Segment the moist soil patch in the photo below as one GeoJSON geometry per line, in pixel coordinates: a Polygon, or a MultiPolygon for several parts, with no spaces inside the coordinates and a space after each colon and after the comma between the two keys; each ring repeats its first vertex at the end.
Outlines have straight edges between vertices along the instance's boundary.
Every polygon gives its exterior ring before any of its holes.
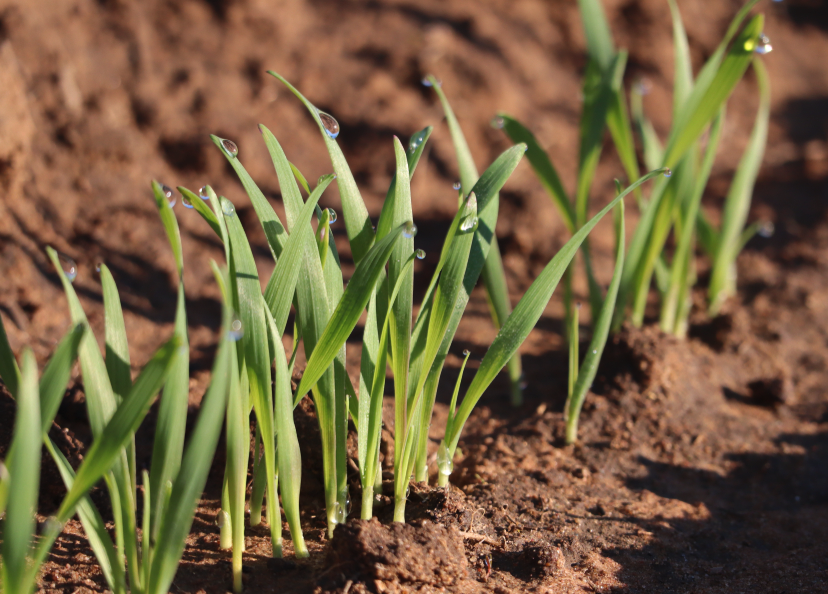
{"type": "MultiPolygon", "coordinates": [[[[313,405],[306,400],[295,412],[303,453],[302,512],[310,559],[295,559],[285,525],[285,558],[273,560],[266,526],[246,528],[245,579],[246,592],[499,592],[811,593],[828,591],[828,225],[828,76],[826,68],[828,9],[814,1],[762,3],[775,52],[765,57],[774,91],[769,142],[750,218],[774,221],[776,236],[751,240],[738,262],[739,295],[712,321],[704,315],[704,293],[698,292],[687,341],[665,336],[655,327],[655,306],[644,329],[625,328],[611,339],[583,410],[579,444],[565,447],[562,415],[567,365],[561,334],[562,304],[556,295],[522,349],[527,388],[523,407],[510,407],[505,382],[495,382],[467,423],[449,490],[417,483],[410,487],[406,525],[392,523],[391,470],[371,521],[349,520],[327,541],[318,432],[313,405]]],[[[206,181],[234,200],[262,272],[273,267],[263,235],[242,189],[206,135],[211,132],[236,140],[244,164],[282,215],[279,188],[255,125],[266,123],[309,179],[330,171],[328,156],[303,106],[263,73],[269,67],[283,74],[341,124],[340,142],[375,220],[394,169],[390,139],[434,123],[436,131],[412,184],[418,243],[429,255],[416,265],[417,295],[422,296],[456,205],[455,159],[438,103],[419,80],[435,72],[459,116],[478,167],[491,162],[509,143],[488,121],[499,108],[528,123],[551,154],[567,188],[575,178],[584,44],[575,2],[444,0],[366,2],[289,0],[276,6],[251,0],[103,1],[0,0],[0,309],[15,352],[31,344],[41,367],[70,324],[60,284],[43,251],[50,244],[78,260],[76,287],[97,336],[103,336],[102,292],[93,272],[97,260],[107,261],[121,292],[135,373],[172,330],[176,298],[174,264],[148,190],[150,178],[198,189],[206,181]]],[[[567,237],[562,221],[525,163],[502,191],[497,231],[514,304],[567,237]]],[[[616,43],[631,50],[626,81],[649,79],[645,108],[663,139],[670,125],[672,65],[669,9],[663,0],[606,0],[616,43]]],[[[208,260],[222,258],[222,248],[196,214],[180,209],[191,354],[191,421],[209,381],[221,307],[208,260]]],[[[231,586],[230,553],[220,550],[216,518],[224,459],[221,443],[171,592],[227,592],[231,586]]],[[[103,592],[106,586],[78,522],[72,521],[58,540],[38,583],[42,592],[103,592]]],[[[757,87],[749,74],[731,99],[723,143],[704,206],[715,221],[754,118],[757,87]]],[[[479,361],[494,336],[483,291],[474,291],[448,363],[432,429],[432,471],[450,394],[464,347],[479,361]]],[[[696,68],[711,54],[740,2],[681,1],[696,68]]],[[[90,443],[80,373],[75,374],[50,435],[76,467],[90,443]]],[[[622,169],[608,145],[594,185],[593,208],[606,202],[622,169]]],[[[599,282],[609,282],[613,260],[611,226],[601,224],[592,243],[599,282]]],[[[44,455],[40,501],[42,523],[64,494],[56,469],[44,455]]],[[[0,458],[11,438],[14,404],[0,383],[0,458]]],[[[154,410],[137,434],[139,464],[149,464],[154,410]]],[[[347,279],[353,269],[342,228],[334,228],[347,279]]],[[[387,414],[383,456],[393,457],[393,414],[387,414]]],[[[349,372],[358,373],[360,344],[348,343],[349,372]]],[[[112,514],[100,488],[91,494],[105,518],[112,514]]],[[[360,508],[357,472],[350,477],[355,516],[360,508]]],[[[339,209],[335,188],[321,202],[339,209]]],[[[705,286],[706,262],[699,259],[700,286],[705,286]]]]}

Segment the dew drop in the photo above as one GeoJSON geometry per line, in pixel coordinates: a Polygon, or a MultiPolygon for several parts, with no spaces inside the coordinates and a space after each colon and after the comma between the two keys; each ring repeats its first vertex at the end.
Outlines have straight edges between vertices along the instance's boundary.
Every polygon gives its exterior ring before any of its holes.
{"type": "Polygon", "coordinates": [[[235,342],[240,340],[244,335],[244,330],[243,325],[241,320],[235,313],[231,321],[229,330],[227,335],[228,339],[235,342]]]}
{"type": "Polygon", "coordinates": [[[763,55],[767,54],[771,52],[773,48],[768,37],[763,33],[759,36],[759,43],[755,46],[754,52],[758,54],[763,55]]]}
{"type": "Polygon", "coordinates": [[[647,95],[651,92],[652,84],[649,79],[645,78],[640,78],[633,86],[633,91],[638,94],[642,96],[647,95]]]}
{"type": "Polygon", "coordinates": [[[201,187],[199,191],[199,195],[202,200],[208,200],[210,199],[206,185],[205,185],[201,187]]]}
{"type": "Polygon", "coordinates": [[[764,221],[760,226],[757,232],[761,237],[765,238],[769,238],[773,236],[775,231],[775,227],[773,221],[764,221]]]}
{"type": "Polygon", "coordinates": [[[166,185],[162,185],[161,187],[163,194],[171,208],[175,206],[177,200],[176,196],[174,192],[170,187],[166,185]]]}
{"type": "Polygon", "coordinates": [[[666,167],[663,173],[664,177],[670,178],[672,175],[672,170],[666,167]]]}
{"type": "Polygon", "coordinates": [[[464,357],[468,357],[470,354],[470,350],[466,349],[463,350],[463,355],[464,357]]]}
{"type": "Polygon", "coordinates": [[[426,257],[426,253],[423,249],[418,249],[415,251],[415,255],[417,259],[422,260],[426,257]]]}
{"type": "Polygon", "coordinates": [[[331,208],[328,208],[329,222],[329,223],[334,224],[337,220],[337,214],[335,210],[331,208]]]}
{"type": "Polygon", "coordinates": [[[497,129],[501,129],[505,126],[505,121],[503,117],[499,116],[494,116],[490,122],[490,124],[493,128],[497,129]]]}
{"type": "Polygon", "coordinates": [[[182,195],[182,203],[185,207],[186,208],[191,209],[195,207],[190,199],[190,198],[185,195],[182,195]]]}
{"type": "Polygon", "coordinates": [[[576,309],[579,310],[581,309],[582,305],[583,304],[579,301],[577,302],[576,303],[576,309]]]}
{"type": "Polygon", "coordinates": [[[328,136],[333,139],[337,138],[340,132],[340,126],[335,118],[326,112],[318,111],[318,115],[322,123],[324,129],[328,136]]]}
{"type": "Polygon", "coordinates": [[[77,278],[77,264],[72,258],[62,253],[58,253],[58,260],[62,270],[67,279],[72,282],[77,278]]]}
{"type": "Polygon", "coordinates": [[[222,203],[222,209],[223,213],[227,216],[235,216],[236,212],[234,205],[229,200],[225,199],[222,203]]]}
{"type": "Polygon", "coordinates": [[[460,190],[462,186],[462,185],[460,181],[456,181],[455,183],[454,181],[453,188],[455,190],[460,190]]]}
{"type": "Polygon", "coordinates": [[[597,350],[593,350],[592,353],[593,354],[597,354],[597,350]]]}
{"type": "Polygon", "coordinates": [[[44,528],[44,534],[59,534],[63,529],[63,525],[56,517],[52,516],[46,520],[44,528]]]}
{"type": "Polygon", "coordinates": [[[469,231],[475,228],[478,222],[478,217],[470,215],[463,220],[460,226],[460,231],[465,232],[469,231]]]}
{"type": "Polygon", "coordinates": [[[222,139],[221,142],[222,147],[226,154],[232,158],[236,157],[238,153],[238,148],[235,142],[228,139],[222,139]]]}
{"type": "Polygon", "coordinates": [[[429,77],[424,77],[421,81],[422,85],[426,87],[430,87],[435,86],[433,87],[439,88],[442,86],[442,82],[438,79],[435,79],[436,83],[437,84],[432,84],[432,79],[431,81],[429,77]]]}
{"type": "Polygon", "coordinates": [[[350,496],[350,492],[346,493],[345,508],[345,512],[346,516],[350,515],[352,507],[352,501],[350,496]]]}
{"type": "Polygon", "coordinates": [[[453,460],[446,443],[442,441],[438,449],[437,458],[437,463],[440,474],[445,476],[449,476],[453,469],[453,460]]]}
{"type": "Polygon", "coordinates": [[[333,520],[335,524],[344,524],[347,516],[345,508],[337,501],[334,505],[334,515],[333,520]]]}
{"type": "Polygon", "coordinates": [[[410,239],[417,235],[417,227],[412,221],[407,222],[403,231],[403,237],[410,239]]]}

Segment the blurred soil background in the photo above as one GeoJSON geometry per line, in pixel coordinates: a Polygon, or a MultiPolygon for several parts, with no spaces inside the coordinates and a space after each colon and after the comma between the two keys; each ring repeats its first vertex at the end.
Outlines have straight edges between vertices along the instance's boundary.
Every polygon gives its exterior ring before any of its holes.
{"type": "MultiPolygon", "coordinates": [[[[272,129],[293,162],[312,180],[332,169],[318,130],[301,104],[264,70],[274,69],[340,122],[342,146],[372,217],[378,217],[394,166],[391,135],[406,139],[427,124],[436,128],[412,185],[417,244],[429,253],[416,269],[421,283],[432,274],[442,239],[456,208],[454,153],[436,96],[419,81],[431,72],[441,80],[481,170],[510,144],[489,122],[498,109],[526,123],[550,154],[568,190],[574,186],[585,45],[576,1],[520,0],[272,0],[0,0],[0,310],[14,351],[31,344],[41,365],[70,325],[63,292],[43,249],[49,244],[78,261],[77,289],[96,335],[103,337],[103,313],[95,263],[107,262],[121,291],[133,366],[137,372],[172,329],[175,306],[174,262],[150,192],[150,180],[196,189],[208,183],[235,202],[265,279],[274,266],[251,204],[208,133],[236,141],[240,158],[281,215],[278,182],[256,126],[260,122],[272,129]]],[[[319,559],[354,554],[314,533],[310,547],[318,553],[311,571],[281,591],[345,590],[358,591],[453,591],[828,592],[828,395],[828,220],[828,7],[820,0],[761,2],[774,52],[762,58],[769,70],[773,96],[769,140],[750,218],[775,222],[773,239],[754,238],[740,261],[740,294],[714,322],[699,314],[686,343],[663,337],[653,328],[626,331],[615,339],[582,419],[583,446],[562,449],[560,415],[566,384],[558,297],[524,347],[528,405],[517,412],[504,405],[505,385],[495,383],[471,422],[456,474],[460,488],[445,496],[422,490],[422,508],[409,504],[421,535],[396,535],[422,542],[474,533],[463,556],[436,578],[413,570],[390,577],[371,575],[370,563],[339,581],[319,559]],[[448,526],[449,536],[427,532],[434,522],[448,526]]],[[[564,224],[526,162],[521,164],[504,189],[497,230],[514,303],[567,238],[564,224]]],[[[630,51],[625,85],[647,80],[646,112],[665,139],[671,119],[672,36],[666,0],[605,0],[616,44],[630,51]]],[[[197,405],[208,381],[221,310],[209,260],[222,261],[223,251],[207,225],[179,202],[192,356],[191,402],[197,405]]],[[[724,137],[705,203],[714,220],[753,124],[758,97],[750,72],[729,103],[724,137]]],[[[679,0],[696,70],[716,47],[741,0],[679,0]]],[[[187,563],[220,567],[214,575],[183,566],[179,591],[224,591],[227,579],[208,522],[199,522],[187,563]]],[[[454,347],[481,357],[494,335],[482,291],[475,293],[454,347]]],[[[100,575],[82,561],[86,551],[53,563],[43,588],[101,590],[100,575]]],[[[613,195],[613,178],[624,174],[608,140],[591,197],[594,211],[613,195]]],[[[613,259],[611,229],[602,223],[594,239],[599,279],[609,281],[613,259]]],[[[258,592],[271,587],[273,566],[252,560],[258,592]]],[[[347,277],[352,272],[342,223],[334,226],[347,277]]],[[[374,525],[356,523],[348,538],[370,540],[374,525]]],[[[6,395],[0,433],[8,434],[13,419],[6,395]]],[[[320,201],[342,213],[333,186],[320,201]]],[[[351,345],[348,362],[358,363],[358,344],[351,345]]],[[[79,376],[72,397],[83,400],[79,376]]]]}

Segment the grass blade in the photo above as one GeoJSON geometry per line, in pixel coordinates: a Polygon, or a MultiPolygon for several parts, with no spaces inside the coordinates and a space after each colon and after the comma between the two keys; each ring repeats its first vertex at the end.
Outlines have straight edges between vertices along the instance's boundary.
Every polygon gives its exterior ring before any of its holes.
{"type": "Polygon", "coordinates": [[[34,355],[27,347],[23,352],[12,445],[13,451],[7,466],[10,477],[5,519],[3,523],[2,560],[2,584],[4,592],[11,594],[27,594],[35,588],[34,580],[39,563],[29,572],[28,557],[35,531],[35,516],[40,476],[41,446],[41,417],[39,403],[37,368],[34,355]]]}
{"type": "Polygon", "coordinates": [[[7,337],[4,325],[2,319],[0,315],[0,377],[6,385],[12,395],[18,394],[18,388],[20,380],[20,371],[7,337]]]}
{"type": "Polygon", "coordinates": [[[566,443],[574,443],[577,439],[578,419],[588,390],[591,386],[596,374],[607,339],[609,332],[621,279],[624,262],[625,229],[624,220],[624,201],[619,201],[615,207],[616,255],[616,261],[614,274],[593,329],[593,336],[586,355],[577,375],[578,379],[565,405],[566,427],[566,443]]]}
{"type": "Polygon", "coordinates": [[[185,542],[191,527],[197,503],[202,493],[218,442],[227,400],[230,362],[230,355],[235,346],[228,338],[230,315],[229,307],[225,306],[222,336],[213,367],[210,386],[201,404],[199,416],[182,461],[181,470],[175,480],[166,513],[161,520],[156,547],[154,551],[147,592],[151,594],[161,594],[168,592],[183,553],[185,542]]]}
{"type": "Polygon", "coordinates": [[[535,326],[559,281],[584,239],[601,218],[628,194],[643,183],[663,173],[663,170],[656,170],[642,177],[620,194],[580,229],[573,236],[547,265],[539,277],[534,281],[500,331],[485,356],[457,411],[456,419],[452,424],[451,433],[447,433],[446,438],[450,455],[454,453],[464,424],[480,397],[509,359],[519,347],[535,326]]]}
{"type": "Polygon", "coordinates": [[[342,202],[343,216],[347,233],[352,250],[352,254],[355,264],[360,261],[374,242],[374,233],[368,212],[346,160],[335,139],[339,129],[333,136],[326,128],[321,119],[319,110],[285,79],[276,72],[269,69],[268,73],[280,80],[306,107],[318,125],[330,156],[332,165],[337,176],[337,182],[342,202]]]}
{"type": "Polygon", "coordinates": [[[756,73],[760,96],[760,102],[753,130],[746,149],[739,164],[725,203],[721,229],[717,243],[717,252],[713,262],[709,291],[710,313],[715,316],[725,299],[735,291],[735,279],[732,273],[741,245],[741,235],[744,228],[754,187],[762,161],[766,144],[770,114],[770,87],[767,72],[761,60],[755,59],[753,65],[756,73]]]}

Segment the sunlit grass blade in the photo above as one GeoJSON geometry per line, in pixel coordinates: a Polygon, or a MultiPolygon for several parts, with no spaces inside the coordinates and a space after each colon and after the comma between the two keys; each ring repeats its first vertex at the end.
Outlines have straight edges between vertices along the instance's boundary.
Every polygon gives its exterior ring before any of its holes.
{"type": "MultiPolygon", "coordinates": [[[[113,544],[105,523],[99,512],[87,494],[79,500],[76,511],[81,522],[90,547],[94,553],[100,569],[104,576],[111,590],[116,594],[122,594],[126,592],[126,585],[123,565],[113,544]]],[[[66,488],[68,492],[73,485],[75,474],[74,470],[63,454],[48,437],[44,431],[43,441],[57,467],[66,488]]],[[[44,395],[41,390],[41,401],[44,395]]]]}
{"type": "Polygon", "coordinates": [[[577,374],[577,380],[565,404],[566,430],[566,443],[574,443],[577,439],[578,421],[581,409],[588,390],[591,386],[596,374],[608,336],[615,306],[615,302],[620,284],[624,261],[625,228],[624,221],[624,201],[619,201],[615,207],[616,257],[616,261],[614,274],[596,321],[593,325],[593,336],[583,362],[577,374]]]}
{"type": "MultiPolygon", "coordinates": [[[[173,211],[167,206],[163,196],[159,194],[154,183],[157,208],[168,238],[175,259],[178,279],[177,298],[174,332],[183,347],[173,366],[162,393],[156,426],[151,465],[149,488],[150,492],[155,495],[151,520],[152,536],[156,537],[160,522],[165,513],[164,507],[165,499],[161,495],[178,474],[183,452],[189,397],[189,347],[183,276],[183,252],[179,227],[173,211]]],[[[202,198],[195,198],[192,204],[203,203],[202,198]]]]}
{"type": "Polygon", "coordinates": [[[286,242],[284,249],[265,290],[265,299],[276,323],[277,330],[283,334],[286,325],[294,292],[302,269],[301,263],[305,244],[312,233],[310,221],[320,197],[333,179],[333,174],[323,177],[302,208],[298,217],[291,227],[291,233],[286,242]]]}
{"type": "Polygon", "coordinates": [[[159,533],[153,553],[152,566],[147,587],[148,594],[161,594],[168,592],[183,552],[186,539],[192,524],[195,510],[202,493],[218,442],[227,401],[231,351],[235,350],[235,345],[228,338],[231,314],[229,308],[225,305],[221,339],[212,370],[211,383],[202,401],[198,419],[188,444],[166,508],[166,513],[160,523],[159,533]]]}
{"type": "Polygon", "coordinates": [[[6,514],[2,526],[2,561],[0,565],[3,591],[9,594],[28,594],[34,590],[36,574],[39,564],[29,571],[28,555],[34,538],[36,510],[40,477],[41,445],[41,419],[38,388],[37,367],[33,352],[27,347],[23,352],[12,443],[13,454],[7,462],[10,488],[6,505],[6,514]]]}
{"type": "Polygon", "coordinates": [[[587,48],[590,56],[602,70],[608,69],[616,53],[607,19],[602,5],[601,0],[578,0],[579,7],[587,42],[587,48]]]}
{"type": "Polygon", "coordinates": [[[67,333],[58,345],[43,371],[39,386],[40,399],[41,427],[43,433],[47,433],[57,413],[71,376],[72,368],[77,357],[80,344],[86,329],[84,325],[78,324],[67,333]]]}
{"type": "Polygon", "coordinates": [[[758,38],[762,30],[764,20],[762,15],[755,15],[735,39],[729,51],[722,61],[709,85],[704,86],[701,73],[695,86],[683,104],[682,112],[677,115],[672,134],[666,147],[663,167],[675,167],[684,154],[698,138],[704,129],[710,122],[730,95],[752,61],[758,38]]]}
{"type": "Polygon", "coordinates": [[[385,264],[388,260],[397,241],[406,229],[407,224],[402,224],[374,245],[357,267],[337,307],[316,346],[308,362],[296,393],[296,401],[309,392],[333,361],[342,345],[350,334],[370,299],[370,289],[374,287],[385,264]]]}
{"type": "Polygon", "coordinates": [[[7,337],[6,331],[2,319],[0,315],[0,377],[6,385],[12,395],[17,394],[20,378],[20,371],[7,337]]]}
{"type": "Polygon", "coordinates": [[[285,515],[289,525],[296,557],[308,557],[308,552],[302,532],[299,499],[301,482],[302,464],[298,438],[293,417],[293,404],[289,372],[284,347],[273,317],[269,315],[269,311],[265,308],[274,349],[275,372],[274,385],[275,418],[280,488],[285,515]]]}
{"type": "MultiPolygon", "coordinates": [[[[83,379],[85,396],[87,403],[87,411],[93,436],[99,436],[106,422],[111,418],[117,405],[104,362],[96,341],[91,331],[85,333],[80,345],[79,358],[83,379]]],[[[74,324],[83,324],[88,326],[88,321],[71,283],[61,271],[61,267],[58,260],[57,253],[52,248],[47,247],[47,253],[59,275],[67,298],[71,319],[74,324]]]]}
{"type": "Polygon", "coordinates": [[[465,422],[485,390],[529,334],[539,319],[557,285],[583,240],[605,214],[638,186],[652,178],[662,174],[664,170],[656,170],[642,177],[620,194],[581,228],[573,236],[547,265],[539,277],[534,281],[500,331],[487,352],[458,409],[456,419],[446,437],[449,453],[453,456],[461,432],[465,422]]]}
{"type": "Polygon", "coordinates": [[[557,207],[569,232],[575,232],[575,213],[571,202],[563,186],[559,176],[547,153],[543,150],[531,131],[510,115],[500,112],[497,117],[501,118],[503,122],[503,129],[514,143],[523,143],[527,146],[526,155],[529,162],[537,176],[557,207]]]}
{"type": "Polygon", "coordinates": [[[767,72],[762,62],[757,59],[753,64],[759,88],[760,102],[753,130],[747,146],[738,167],[725,202],[721,229],[717,243],[717,252],[713,262],[709,291],[709,307],[711,315],[717,314],[724,300],[735,292],[735,262],[741,247],[741,236],[750,206],[753,190],[763,158],[767,137],[770,115],[770,87],[767,72]]]}
{"type": "MultiPolygon", "coordinates": [[[[262,300],[261,287],[252,251],[238,217],[234,214],[225,217],[231,245],[231,282],[237,290],[238,308],[244,334],[240,339],[244,357],[242,367],[246,367],[250,397],[263,438],[267,474],[267,515],[271,530],[271,539],[274,556],[281,556],[281,524],[278,497],[274,483],[276,464],[275,458],[273,412],[271,396],[271,368],[268,341],[268,331],[264,312],[261,307],[262,300]]],[[[221,197],[223,212],[235,212],[235,208],[223,207],[230,201],[221,197]]]]}
{"type": "Polygon", "coordinates": [[[211,135],[212,141],[220,150],[236,173],[250,200],[261,222],[272,254],[275,261],[280,256],[286,239],[285,227],[257,185],[241,163],[237,153],[232,155],[224,147],[224,140],[215,135],[211,135]]]}
{"type": "MultiPolygon", "coordinates": [[[[496,326],[508,317],[511,311],[511,304],[508,293],[508,288],[497,243],[494,233],[494,226],[490,226],[491,235],[487,257],[491,257],[491,261],[485,261],[482,271],[482,275],[487,292],[493,321],[496,326]],[[489,256],[492,250],[497,250],[497,255],[489,256]]],[[[467,187],[470,194],[479,179],[479,175],[463,132],[444,92],[435,77],[429,75],[428,79],[439,98],[445,114],[457,158],[462,188],[465,194],[467,187]]],[[[522,399],[521,386],[522,367],[519,354],[515,353],[508,365],[512,400],[519,403],[522,399]]],[[[496,193],[492,198],[493,203],[499,203],[499,197],[496,193]]],[[[484,226],[489,226],[491,222],[485,219],[480,219],[484,226]]],[[[492,206],[496,210],[498,206],[492,206]]]]}
{"type": "Polygon", "coordinates": [[[129,393],[105,427],[98,438],[94,441],[77,473],[73,486],[62,503],[57,516],[60,522],[64,522],[70,517],[73,509],[80,497],[88,491],[111,467],[121,448],[130,439],[148,411],[154,397],[165,380],[181,346],[178,338],[174,336],[158,350],[141,372],[129,393]]]}
{"type": "Polygon", "coordinates": [[[716,156],[723,127],[725,110],[724,105],[711,127],[704,156],[699,170],[695,177],[693,193],[685,213],[685,223],[681,231],[673,258],[673,265],[670,274],[670,283],[662,304],[661,326],[664,331],[680,334],[682,303],[690,298],[688,280],[693,265],[693,240],[696,230],[696,224],[702,199],[716,156]]]}
{"type": "MultiPolygon", "coordinates": [[[[335,139],[339,132],[339,126],[337,122],[335,132],[328,129],[320,117],[320,111],[283,77],[270,69],[268,73],[280,80],[306,107],[318,125],[329,153],[334,170],[337,175],[337,181],[342,202],[343,216],[347,233],[351,247],[354,262],[358,263],[367,252],[374,240],[374,234],[368,212],[346,160],[335,139]]],[[[330,115],[324,114],[328,118],[333,119],[330,115]]]]}
{"type": "MultiPolygon", "coordinates": [[[[478,204],[476,195],[473,191],[459,211],[457,232],[446,240],[447,254],[433,298],[429,305],[429,313],[425,344],[420,369],[430,370],[437,358],[451,320],[462,286],[474,237],[475,226],[479,221],[477,209],[478,204]]],[[[416,468],[417,479],[422,479],[425,470],[423,467],[428,429],[432,417],[433,402],[429,395],[424,397],[424,389],[429,377],[428,373],[419,373],[416,379],[417,383],[407,405],[410,411],[416,411],[420,402],[423,401],[420,411],[417,450],[412,454],[418,456],[420,463],[416,468]]],[[[413,429],[414,419],[410,419],[405,427],[404,435],[413,429]]],[[[409,473],[401,477],[407,487],[409,473]]],[[[397,434],[403,432],[401,427],[396,427],[397,434]]],[[[409,459],[405,463],[409,465],[414,461],[409,459]]],[[[403,492],[402,485],[398,485],[399,489],[403,492]]]]}

